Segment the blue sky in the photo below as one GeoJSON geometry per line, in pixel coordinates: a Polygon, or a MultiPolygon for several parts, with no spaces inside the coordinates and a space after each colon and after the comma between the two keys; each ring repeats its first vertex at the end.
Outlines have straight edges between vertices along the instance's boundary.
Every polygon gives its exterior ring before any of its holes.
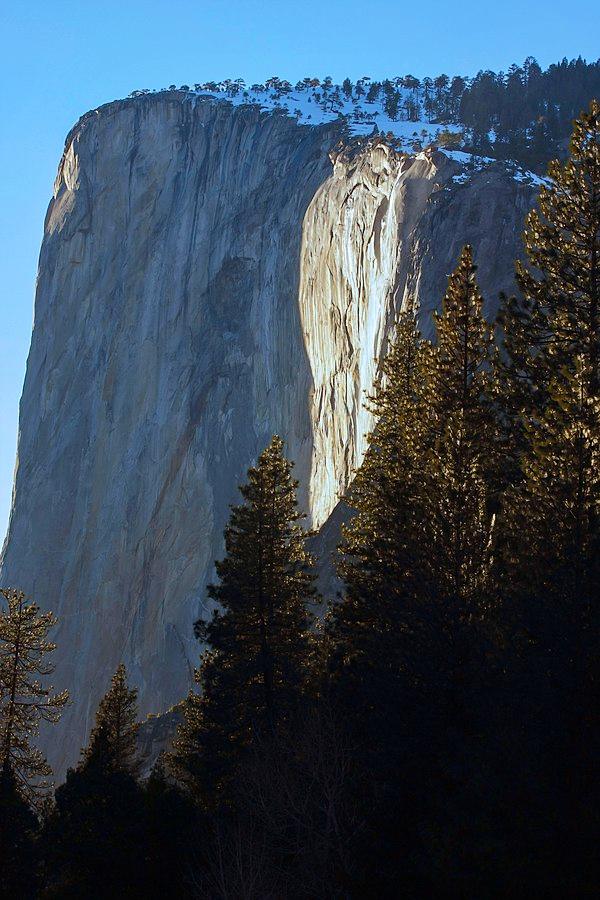
{"type": "Polygon", "coordinates": [[[399,74],[473,74],[482,68],[500,70],[533,54],[543,67],[564,57],[599,58],[600,15],[597,0],[574,0],[570,3],[506,0],[489,4],[467,0],[398,3],[387,0],[277,0],[228,0],[104,0],[100,3],[71,0],[0,0],[0,33],[3,37],[0,69],[0,542],[6,529],[16,445],[18,400],[21,392],[31,328],[36,269],[45,213],[66,133],[83,112],[137,89],[233,77],[259,82],[275,74],[293,81],[308,75],[357,78],[366,74],[378,79],[399,74]]]}

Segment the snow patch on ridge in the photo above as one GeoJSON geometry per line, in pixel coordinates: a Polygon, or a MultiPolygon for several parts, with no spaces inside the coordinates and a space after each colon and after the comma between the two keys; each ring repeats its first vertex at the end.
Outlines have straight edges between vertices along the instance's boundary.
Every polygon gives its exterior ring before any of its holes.
{"type": "MultiPolygon", "coordinates": [[[[419,152],[423,146],[436,145],[442,133],[449,134],[460,140],[464,131],[463,125],[434,123],[423,119],[413,120],[401,117],[403,110],[399,110],[399,118],[392,118],[386,113],[384,103],[381,99],[366,101],[365,96],[349,98],[339,92],[332,94],[314,87],[282,93],[276,90],[258,90],[254,88],[237,91],[218,85],[216,90],[196,90],[188,92],[191,97],[215,101],[228,102],[233,106],[256,105],[266,112],[285,114],[295,119],[299,125],[316,127],[341,120],[345,121],[349,137],[364,137],[377,133],[393,139],[396,149],[405,152],[419,152]]],[[[439,146],[441,152],[464,167],[464,171],[453,178],[454,183],[461,184],[467,182],[473,173],[495,164],[504,164],[516,181],[540,186],[547,185],[549,181],[511,161],[505,163],[493,158],[439,146]]],[[[407,102],[415,99],[416,90],[400,88],[401,93],[407,102]]]]}
{"type": "MultiPolygon", "coordinates": [[[[179,89],[183,95],[192,99],[198,98],[229,103],[233,106],[256,105],[267,112],[279,112],[294,118],[300,125],[318,126],[342,119],[346,122],[350,136],[367,136],[376,131],[393,136],[407,151],[416,149],[415,144],[431,144],[443,132],[451,132],[459,141],[462,134],[462,126],[433,123],[421,118],[411,119],[401,103],[395,119],[386,113],[384,100],[379,97],[372,101],[366,100],[366,95],[348,97],[338,86],[308,85],[302,89],[283,90],[261,86],[245,88],[234,82],[211,83],[211,89],[199,85],[197,89],[179,89]]],[[[397,88],[403,103],[417,107],[416,101],[419,92],[415,89],[397,88]]],[[[136,91],[130,96],[136,96],[150,92],[136,91]]]]}

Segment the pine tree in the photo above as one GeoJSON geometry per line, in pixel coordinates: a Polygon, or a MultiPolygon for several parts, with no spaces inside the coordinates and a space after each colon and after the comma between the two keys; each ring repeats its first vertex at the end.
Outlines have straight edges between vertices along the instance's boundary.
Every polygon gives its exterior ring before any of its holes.
{"type": "MultiPolygon", "coordinates": [[[[457,734],[473,720],[474,681],[483,679],[484,640],[472,620],[480,617],[489,592],[489,551],[498,492],[498,431],[490,384],[493,337],[483,315],[471,252],[467,246],[450,280],[441,315],[436,317],[437,344],[421,341],[411,310],[401,315],[394,344],[385,361],[371,406],[378,417],[363,463],[350,490],[349,504],[357,511],[344,531],[339,571],[346,585],[342,600],[332,607],[327,629],[331,691],[359,745],[365,785],[364,814],[391,858],[402,846],[406,853],[402,866],[416,895],[429,892],[426,873],[411,871],[421,830],[432,826],[423,816],[432,794],[448,790],[457,734]]],[[[394,876],[381,871],[380,892],[390,891],[394,876]]]]}
{"type": "Polygon", "coordinates": [[[511,855],[527,862],[523,865],[532,888],[567,896],[587,896],[597,881],[593,860],[597,857],[598,811],[600,804],[596,772],[600,741],[597,711],[600,707],[598,658],[600,570],[600,400],[588,396],[589,384],[584,361],[576,359],[556,373],[546,386],[544,408],[526,423],[525,436],[529,447],[521,456],[521,479],[505,492],[497,552],[498,580],[502,587],[507,648],[504,661],[506,682],[497,707],[503,710],[506,766],[517,764],[504,778],[512,816],[521,824],[518,830],[510,823],[505,832],[514,836],[511,855]]]}
{"type": "Polygon", "coordinates": [[[564,163],[554,162],[548,167],[552,183],[540,191],[539,210],[529,214],[524,239],[530,268],[517,263],[517,279],[524,298],[508,300],[502,317],[506,355],[502,368],[508,408],[512,415],[512,433],[522,476],[512,492],[505,522],[504,564],[510,569],[515,590],[522,579],[527,559],[528,581],[545,597],[566,591],[571,598],[597,589],[595,583],[600,521],[600,497],[598,492],[597,439],[600,429],[598,406],[600,396],[600,107],[596,100],[574,125],[570,158],[564,163]],[[523,540],[517,535],[525,515],[530,523],[523,540]]]}
{"type": "Polygon", "coordinates": [[[99,704],[94,728],[90,736],[89,746],[84,752],[85,759],[93,757],[99,752],[101,747],[105,747],[104,755],[110,768],[135,775],[139,767],[137,756],[137,734],[140,726],[137,720],[137,690],[128,688],[125,665],[120,664],[112,678],[111,686],[99,704]]]}
{"type": "Polygon", "coordinates": [[[424,685],[423,657],[432,640],[436,622],[448,633],[450,619],[470,616],[489,594],[490,547],[499,489],[499,431],[492,397],[490,365],[494,350],[492,330],[483,317],[483,302],[477,287],[471,249],[466,247],[449,283],[441,315],[436,316],[437,344],[421,342],[410,310],[401,317],[394,346],[385,361],[372,407],[378,417],[364,460],[350,491],[349,503],[357,512],[344,532],[340,572],[346,587],[343,603],[333,606],[329,628],[333,668],[342,665],[347,681],[354,658],[358,665],[357,681],[364,690],[366,669],[373,668],[385,681],[384,662],[404,678],[412,670],[415,682],[424,685]]]}
{"type": "Polygon", "coordinates": [[[338,571],[345,584],[344,602],[332,605],[327,629],[331,669],[347,686],[349,696],[356,689],[373,694],[373,703],[391,672],[402,669],[398,636],[407,629],[416,596],[428,593],[429,587],[423,580],[423,543],[419,540],[423,519],[423,460],[425,408],[423,389],[423,352],[413,310],[409,309],[399,317],[394,342],[383,364],[369,408],[377,416],[375,429],[368,437],[368,450],[352,484],[347,501],[355,514],[344,528],[338,571]]]}
{"type": "Polygon", "coordinates": [[[313,561],[305,546],[307,534],[298,523],[304,517],[297,511],[296,482],[291,478],[292,464],[283,456],[283,442],[276,435],[248,474],[248,483],[240,488],[245,503],[232,508],[230,521],[225,532],[226,557],[216,565],[219,584],[209,586],[209,596],[219,604],[209,622],[197,624],[197,634],[208,646],[197,674],[203,696],[191,692],[185,704],[185,719],[178,731],[170,763],[179,778],[203,796],[217,795],[232,777],[241,754],[251,743],[255,730],[276,728],[299,703],[311,652],[311,616],[305,605],[315,597],[313,561]]]}
{"type": "Polygon", "coordinates": [[[501,563],[510,574],[504,591],[510,596],[543,600],[543,607],[537,609],[537,615],[553,615],[551,604],[556,603],[563,607],[561,615],[584,617],[590,624],[600,584],[600,398],[590,397],[585,362],[580,358],[574,360],[575,371],[566,367],[555,373],[546,390],[545,408],[526,427],[530,450],[522,456],[522,481],[509,490],[506,497],[501,563]]]}
{"type": "Polygon", "coordinates": [[[191,868],[199,865],[204,849],[201,839],[202,821],[198,808],[190,797],[180,790],[165,770],[163,760],[159,757],[144,785],[144,805],[147,824],[146,833],[147,844],[144,865],[147,886],[146,896],[160,898],[171,896],[178,897],[188,897],[190,890],[191,868]]]}
{"type": "Polygon", "coordinates": [[[100,703],[88,746],[82,752],[79,764],[67,772],[66,782],[57,789],[55,807],[47,822],[43,845],[47,854],[48,892],[50,896],[79,897],[149,896],[152,886],[145,883],[144,858],[146,819],[143,792],[136,779],[139,766],[136,751],[137,725],[136,690],[128,688],[125,667],[120,665],[112,679],[111,686],[100,703]]]}
{"type": "Polygon", "coordinates": [[[564,896],[586,895],[594,883],[593,860],[596,852],[598,793],[594,774],[600,742],[598,723],[598,599],[600,588],[600,447],[599,332],[600,165],[598,102],[575,125],[569,161],[550,164],[551,185],[540,192],[540,212],[531,213],[526,224],[525,245],[530,267],[519,265],[516,274],[524,298],[507,301],[502,321],[506,354],[500,367],[518,476],[506,492],[499,524],[496,564],[512,639],[512,653],[506,668],[510,677],[506,719],[510,719],[509,744],[518,741],[523,750],[520,762],[528,807],[537,809],[534,827],[524,825],[516,836],[538,891],[548,886],[564,896]]]}
{"type": "Polygon", "coordinates": [[[0,590],[8,608],[0,613],[0,770],[6,774],[11,772],[19,794],[32,804],[39,803],[50,786],[48,780],[52,773],[50,767],[39,750],[31,742],[38,735],[40,722],[57,723],[68,700],[68,691],[53,695],[51,686],[44,686],[43,680],[55,670],[46,658],[57,646],[47,640],[48,631],[57,623],[52,613],[41,613],[37,604],[27,602],[22,592],[10,589],[0,590]]]}
{"type": "Polygon", "coordinates": [[[436,342],[428,348],[425,365],[425,388],[427,396],[427,427],[430,437],[426,451],[424,490],[427,496],[426,524],[429,550],[427,561],[430,577],[441,597],[460,603],[464,611],[474,612],[483,599],[489,600],[490,585],[489,581],[493,526],[497,509],[501,478],[501,450],[499,422],[494,403],[495,393],[493,383],[494,334],[483,314],[483,302],[476,280],[476,271],[470,246],[465,246],[457,267],[450,277],[440,313],[435,315],[436,342]]]}
{"type": "Polygon", "coordinates": [[[324,686],[333,703],[337,718],[346,725],[345,743],[351,747],[357,774],[352,793],[365,834],[350,845],[359,887],[357,894],[392,894],[393,868],[401,867],[405,886],[409,880],[411,847],[406,832],[412,830],[415,806],[408,794],[420,793],[416,780],[429,770],[424,760],[435,716],[424,710],[422,685],[428,681],[432,633],[437,629],[425,564],[423,464],[427,435],[424,427],[426,407],[423,373],[424,351],[413,308],[400,315],[391,349],[384,360],[369,406],[377,418],[363,460],[346,498],[353,515],[342,531],[338,570],[344,582],[343,596],[331,605],[325,628],[328,676],[324,686]],[[379,863],[373,870],[374,851],[379,863]],[[402,809],[401,819],[394,811],[402,809]]]}
{"type": "MultiPolygon", "coordinates": [[[[416,809],[406,793],[415,794],[428,769],[425,759],[432,754],[433,736],[441,731],[438,675],[441,657],[446,654],[435,586],[429,579],[424,487],[427,440],[424,365],[426,351],[416,325],[414,310],[408,309],[400,315],[391,349],[385,359],[369,406],[377,417],[362,464],[350,488],[347,501],[354,514],[342,531],[338,571],[345,585],[342,597],[331,605],[325,628],[327,659],[327,687],[341,722],[346,722],[349,743],[357,748],[358,802],[366,822],[375,830],[384,858],[392,858],[400,845],[409,853],[405,831],[416,809]],[[403,808],[402,823],[393,811],[403,808]]],[[[367,871],[370,867],[361,847],[355,847],[358,868],[367,871]]],[[[373,883],[374,892],[390,890],[381,871],[382,883],[373,883]]]]}
{"type": "Polygon", "coordinates": [[[583,114],[575,123],[570,146],[570,157],[566,162],[552,161],[548,170],[550,184],[540,189],[539,210],[533,210],[527,218],[524,239],[529,266],[517,262],[516,278],[523,297],[509,299],[503,316],[506,334],[505,346],[511,365],[511,376],[515,382],[529,389],[530,407],[544,408],[549,370],[556,371],[566,366],[574,373],[576,366],[583,366],[587,391],[590,396],[599,396],[600,387],[600,103],[593,101],[587,114],[583,114]]]}
{"type": "MultiPolygon", "coordinates": [[[[439,853],[436,842],[448,843],[443,853],[462,857],[466,886],[480,864],[477,858],[491,839],[486,813],[474,814],[491,806],[485,787],[488,763],[483,738],[490,715],[490,701],[501,671],[497,663],[500,646],[497,624],[501,593],[493,565],[497,521],[506,480],[503,435],[497,400],[494,333],[485,318],[471,247],[466,245],[450,278],[440,313],[435,315],[435,341],[424,350],[425,430],[427,434],[423,464],[423,515],[424,567],[434,600],[424,612],[432,628],[425,651],[429,665],[421,665],[421,706],[415,717],[415,731],[420,734],[415,779],[422,779],[414,814],[416,833],[431,829],[437,836],[432,843],[433,854],[439,853]],[[463,851],[460,837],[470,827],[472,844],[463,851]],[[457,832],[457,814],[461,823],[457,832]]],[[[422,893],[438,894],[441,886],[434,884],[422,893]]]]}

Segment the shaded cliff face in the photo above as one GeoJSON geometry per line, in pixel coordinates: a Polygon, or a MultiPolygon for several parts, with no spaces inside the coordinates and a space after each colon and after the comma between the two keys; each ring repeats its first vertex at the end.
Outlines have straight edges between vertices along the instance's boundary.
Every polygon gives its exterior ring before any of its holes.
{"type": "Polygon", "coordinates": [[[405,157],[375,143],[360,152],[329,156],[340,135],[341,124],[313,128],[250,108],[162,95],[114,103],[86,116],[70,134],[47,215],[38,276],[34,329],[20,414],[19,455],[13,508],[2,563],[2,583],[19,586],[59,616],[56,686],[70,688],[74,701],[47,747],[51,762],[61,773],[85,741],[98,700],[120,660],[140,691],[140,712],[161,712],[187,692],[198,653],[191,626],[205,608],[205,586],[222,551],[222,531],[238,484],[274,431],[283,435],[302,484],[301,499],[317,526],[325,523],[360,460],[369,419],[361,408],[396,311],[410,291],[430,310],[439,300],[461,244],[468,240],[492,254],[480,255],[482,286],[491,296],[508,286],[523,214],[531,203],[531,189],[499,173],[479,173],[464,185],[452,182],[459,166],[441,154],[405,157]]]}

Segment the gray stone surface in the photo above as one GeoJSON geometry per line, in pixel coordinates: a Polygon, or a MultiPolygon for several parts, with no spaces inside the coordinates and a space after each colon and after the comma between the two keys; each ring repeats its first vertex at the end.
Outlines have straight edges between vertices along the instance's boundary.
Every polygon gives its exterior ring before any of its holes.
{"type": "Polygon", "coordinates": [[[411,292],[421,300],[424,314],[438,304],[462,243],[473,242],[482,284],[490,299],[509,286],[523,215],[532,203],[533,190],[500,170],[477,173],[465,185],[452,182],[460,167],[437,152],[403,157],[375,140],[361,149],[334,153],[343,125],[301,126],[285,116],[165,94],[112,103],[86,115],[69,135],[48,212],[40,258],[33,334],[22,401],[14,501],[0,572],[2,584],[18,586],[59,616],[56,685],[71,689],[74,701],[45,747],[59,775],[74,760],[89,731],[97,703],[120,660],[140,692],[140,713],[160,713],[187,693],[198,654],[191,624],[206,608],[205,586],[222,551],[222,531],[238,484],[274,431],[284,437],[302,483],[301,498],[315,526],[325,526],[361,457],[370,421],[362,406],[397,309],[411,292]]]}

